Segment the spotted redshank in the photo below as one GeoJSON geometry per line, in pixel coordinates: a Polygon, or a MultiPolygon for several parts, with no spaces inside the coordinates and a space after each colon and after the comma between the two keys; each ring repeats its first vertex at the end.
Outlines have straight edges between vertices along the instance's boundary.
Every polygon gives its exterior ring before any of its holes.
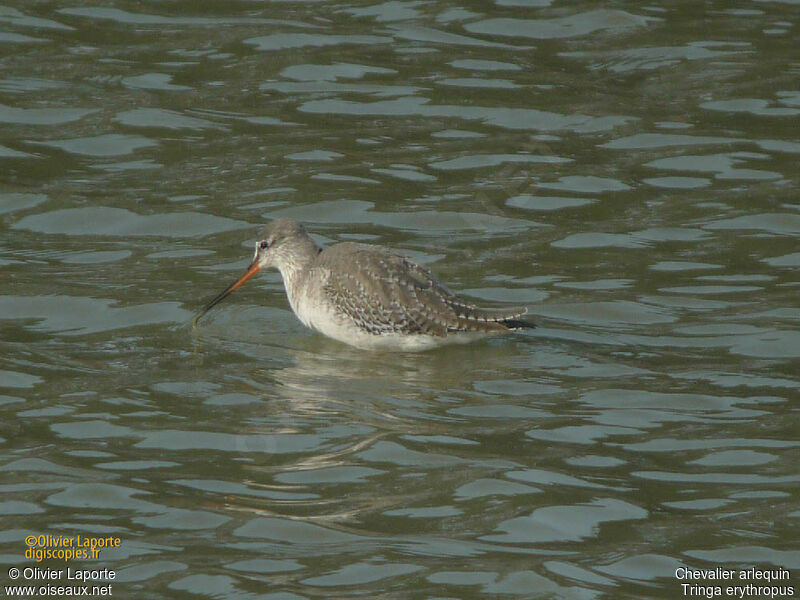
{"type": "Polygon", "coordinates": [[[485,336],[506,333],[512,330],[536,327],[533,323],[519,319],[528,312],[525,307],[479,308],[461,299],[437,280],[430,271],[402,255],[376,246],[349,242],[338,243],[324,250],[315,243],[301,224],[289,219],[277,219],[261,229],[252,262],[241,276],[206,305],[194,318],[195,325],[204,314],[264,268],[275,267],[280,271],[291,308],[304,325],[334,339],[360,348],[407,351],[420,351],[451,343],[461,343],[485,336]]]}

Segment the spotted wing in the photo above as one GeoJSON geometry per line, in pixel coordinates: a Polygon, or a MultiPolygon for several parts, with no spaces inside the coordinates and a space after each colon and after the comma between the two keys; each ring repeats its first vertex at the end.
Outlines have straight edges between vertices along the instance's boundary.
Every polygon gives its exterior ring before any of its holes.
{"type": "Polygon", "coordinates": [[[337,309],[361,329],[371,334],[424,334],[442,337],[453,331],[498,332],[510,328],[503,321],[512,320],[526,313],[525,308],[493,309],[482,309],[463,301],[439,282],[429,270],[413,262],[409,258],[368,245],[344,243],[331,247],[320,256],[319,266],[326,268],[329,274],[324,289],[327,296],[337,309]]]}

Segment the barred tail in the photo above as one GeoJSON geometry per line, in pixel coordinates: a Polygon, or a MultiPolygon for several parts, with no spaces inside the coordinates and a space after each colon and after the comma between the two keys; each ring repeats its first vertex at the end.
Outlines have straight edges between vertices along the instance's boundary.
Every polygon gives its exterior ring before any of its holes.
{"type": "Polygon", "coordinates": [[[475,306],[456,303],[452,303],[451,305],[459,320],[465,321],[481,328],[480,325],[484,325],[487,330],[497,330],[500,326],[510,329],[535,328],[535,323],[518,318],[527,314],[527,307],[481,308],[475,306]]]}
{"type": "Polygon", "coordinates": [[[532,322],[524,320],[518,319],[506,319],[499,322],[510,330],[523,329],[527,328],[531,329],[536,328],[536,324],[532,322]]]}

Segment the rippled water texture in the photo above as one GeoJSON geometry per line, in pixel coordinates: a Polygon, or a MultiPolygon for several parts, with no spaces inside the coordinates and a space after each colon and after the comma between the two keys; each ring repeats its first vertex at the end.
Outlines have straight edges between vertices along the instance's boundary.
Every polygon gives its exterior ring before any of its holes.
{"type": "Polygon", "coordinates": [[[25,535],[119,536],[122,545],[78,566],[115,569],[114,596],[129,598],[682,598],[676,567],[788,569],[800,589],[798,433],[800,213],[800,64],[797,52],[799,7],[796,1],[603,3],[515,0],[460,4],[437,2],[22,2],[0,6],[0,273],[0,491],[4,565],[24,567],[25,535]],[[303,220],[322,245],[352,239],[401,248],[477,303],[527,305],[540,327],[533,332],[416,355],[383,355],[350,349],[305,330],[289,310],[277,272],[253,280],[192,330],[191,314],[241,272],[250,256],[256,226],[281,215],[303,220]]]}

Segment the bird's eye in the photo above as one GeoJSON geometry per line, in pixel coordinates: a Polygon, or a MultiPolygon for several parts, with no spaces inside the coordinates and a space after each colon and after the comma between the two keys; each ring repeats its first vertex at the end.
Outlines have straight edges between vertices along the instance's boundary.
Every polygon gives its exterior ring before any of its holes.
{"type": "Polygon", "coordinates": [[[267,249],[269,248],[271,244],[270,241],[268,241],[264,240],[266,241],[261,241],[259,245],[260,249],[267,249]]]}

